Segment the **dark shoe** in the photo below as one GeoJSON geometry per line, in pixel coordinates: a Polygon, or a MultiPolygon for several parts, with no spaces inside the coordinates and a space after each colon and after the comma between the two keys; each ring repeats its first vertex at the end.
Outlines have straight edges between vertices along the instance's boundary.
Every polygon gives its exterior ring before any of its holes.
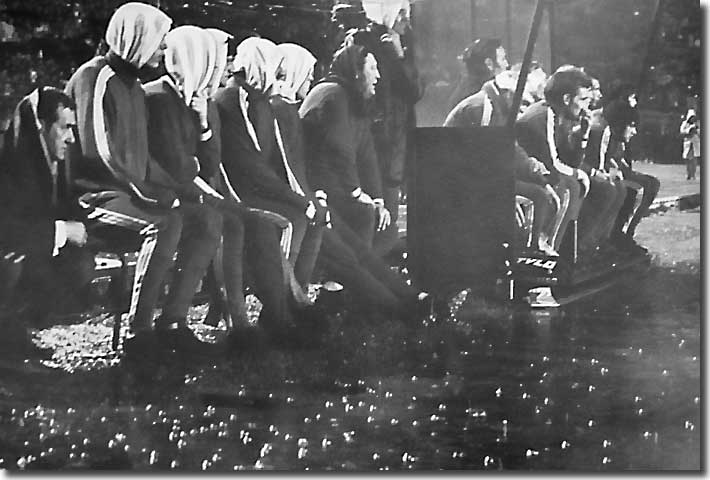
{"type": "Polygon", "coordinates": [[[198,339],[189,327],[181,325],[174,328],[156,327],[156,333],[162,343],[172,350],[181,353],[192,355],[207,355],[215,353],[214,345],[204,342],[198,339]]]}
{"type": "Polygon", "coordinates": [[[260,351],[266,346],[266,335],[262,329],[255,326],[235,325],[229,332],[225,341],[225,347],[229,352],[252,351],[260,351]]]}
{"type": "Polygon", "coordinates": [[[143,362],[150,363],[159,360],[164,352],[164,346],[160,341],[154,330],[145,330],[137,333],[132,337],[126,339],[123,347],[124,357],[130,362],[143,362]]]}

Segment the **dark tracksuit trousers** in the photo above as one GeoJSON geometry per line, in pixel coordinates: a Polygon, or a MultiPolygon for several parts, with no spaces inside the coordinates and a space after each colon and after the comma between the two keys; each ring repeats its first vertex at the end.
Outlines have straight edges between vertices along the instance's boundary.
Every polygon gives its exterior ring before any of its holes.
{"type": "Polygon", "coordinates": [[[205,205],[186,203],[175,209],[151,208],[136,204],[128,194],[117,192],[115,196],[97,205],[90,220],[101,224],[118,226],[140,233],[144,239],[140,254],[147,259],[132,325],[133,332],[152,328],[154,310],[160,296],[167,272],[173,264],[175,253],[178,252],[177,267],[163,311],[163,318],[184,324],[188,309],[196,289],[214,253],[221,231],[221,217],[214,209],[205,205]]]}
{"type": "Polygon", "coordinates": [[[616,236],[623,235],[623,228],[626,222],[630,220],[626,233],[629,237],[633,237],[635,233],[636,228],[640,222],[647,214],[648,210],[655,199],[660,188],[660,183],[658,179],[650,175],[640,173],[629,169],[623,172],[625,180],[640,185],[643,189],[641,202],[638,208],[634,211],[636,201],[638,193],[636,189],[629,187],[626,188],[626,198],[619,212],[612,230],[612,236],[616,236]]]}
{"type": "Polygon", "coordinates": [[[554,203],[548,195],[543,187],[535,183],[517,180],[515,182],[515,194],[520,195],[529,199],[533,202],[534,208],[532,235],[534,242],[533,247],[537,249],[537,242],[541,232],[549,233],[555,218],[556,208],[554,203]]]}
{"type": "Polygon", "coordinates": [[[337,210],[331,209],[333,229],[324,229],[323,234],[323,241],[319,259],[319,263],[330,278],[342,284],[352,295],[358,307],[367,310],[384,312],[390,314],[397,314],[416,298],[416,291],[404,281],[400,275],[392,270],[372,249],[370,245],[363,237],[362,232],[358,234],[340,215],[337,210]]]}
{"type": "Polygon", "coordinates": [[[625,193],[610,182],[596,177],[590,177],[590,190],[581,208],[579,218],[579,250],[591,250],[599,246],[603,239],[603,235],[608,228],[608,222],[616,218],[616,213],[623,203],[625,193]]]}

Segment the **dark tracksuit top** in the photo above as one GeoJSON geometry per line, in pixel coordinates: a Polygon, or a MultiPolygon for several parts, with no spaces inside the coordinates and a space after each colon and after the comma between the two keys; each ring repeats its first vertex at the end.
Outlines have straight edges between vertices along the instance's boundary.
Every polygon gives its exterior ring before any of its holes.
{"type": "Polygon", "coordinates": [[[269,155],[273,144],[265,143],[261,145],[261,139],[268,136],[267,130],[273,131],[273,116],[269,122],[269,115],[255,115],[255,109],[269,109],[268,99],[259,99],[257,95],[250,95],[249,107],[250,117],[261,120],[252,120],[262,151],[257,149],[250,135],[240,107],[239,93],[240,87],[233,80],[227,87],[219,89],[213,98],[218,108],[221,123],[222,157],[223,166],[232,185],[241,199],[251,206],[258,206],[253,203],[262,200],[282,203],[301,212],[305,212],[308,203],[306,199],[291,190],[289,186],[278,173],[269,155]],[[269,149],[264,151],[265,146],[269,149]]]}
{"type": "Polygon", "coordinates": [[[325,190],[327,194],[348,196],[359,187],[373,198],[382,198],[382,183],[371,130],[371,120],[366,116],[355,115],[350,106],[347,91],[340,85],[333,82],[324,82],[316,85],[309,93],[300,108],[299,113],[303,121],[307,152],[307,174],[313,188],[325,190]]]}
{"type": "Polygon", "coordinates": [[[144,91],[137,77],[137,69],[110,52],[107,56],[96,57],[83,65],[74,73],[68,82],[65,91],[76,103],[78,140],[81,153],[78,158],[72,160],[72,170],[73,180],[79,180],[79,191],[122,190],[146,206],[157,206],[170,207],[174,198],[172,191],[174,184],[171,177],[150,158],[147,135],[148,123],[144,91]]]}
{"type": "MultiPolygon", "coordinates": [[[[507,116],[510,108],[507,101],[500,93],[491,81],[485,83],[481,90],[475,94],[461,101],[448,115],[444,123],[444,127],[456,127],[477,126],[482,124],[486,99],[490,99],[491,105],[489,126],[504,126],[507,121],[507,116]]],[[[529,162],[527,152],[516,142],[515,146],[514,169],[516,179],[542,186],[548,185],[548,177],[539,173],[532,172],[529,162]]]]}

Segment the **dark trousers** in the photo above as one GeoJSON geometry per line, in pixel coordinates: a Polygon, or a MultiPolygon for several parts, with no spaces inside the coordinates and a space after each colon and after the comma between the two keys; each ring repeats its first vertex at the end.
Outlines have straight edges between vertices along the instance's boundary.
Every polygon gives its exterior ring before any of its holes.
{"type": "Polygon", "coordinates": [[[325,229],[322,225],[308,225],[294,268],[295,278],[304,291],[307,291],[308,285],[312,280],[314,270],[322,245],[323,237],[325,229]]]}
{"type": "Polygon", "coordinates": [[[692,155],[685,158],[687,177],[687,179],[696,179],[696,171],[699,157],[693,156],[692,155]]]}
{"type": "Polygon", "coordinates": [[[618,203],[617,194],[617,189],[610,181],[594,177],[590,177],[590,190],[582,206],[579,217],[579,240],[578,242],[580,250],[590,250],[595,248],[600,244],[601,234],[609,218],[615,218],[612,211],[618,203]]]}
{"type": "MultiPolygon", "coordinates": [[[[91,231],[92,226],[98,225],[117,226],[139,233],[144,240],[136,269],[136,281],[142,274],[142,286],[136,299],[135,283],[131,309],[133,315],[131,327],[134,332],[151,329],[153,324],[153,313],[159,298],[165,277],[172,264],[180,239],[182,228],[182,215],[175,209],[152,208],[135,203],[129,194],[122,192],[111,192],[110,196],[94,198],[89,195],[82,198],[91,210],[87,227],[91,231]],[[146,261],[148,265],[142,265],[142,261],[146,261]]],[[[91,232],[88,239],[91,241],[91,232]]]]}
{"type": "Polygon", "coordinates": [[[399,212],[399,200],[401,191],[400,187],[385,187],[383,193],[385,207],[389,210],[391,217],[391,223],[387,229],[375,233],[373,245],[375,253],[383,257],[390,253],[399,241],[399,231],[397,223],[399,212]]]}
{"type": "MultiPolygon", "coordinates": [[[[284,270],[284,264],[280,244],[281,232],[279,228],[269,221],[249,215],[244,220],[244,270],[246,282],[252,289],[254,294],[261,302],[263,306],[259,319],[259,325],[267,331],[273,331],[293,321],[292,307],[289,302],[289,289],[284,270]]],[[[225,236],[225,252],[230,239],[225,236]]],[[[225,262],[228,257],[225,253],[225,262]]],[[[241,297],[243,302],[243,291],[241,297]]]]}
{"type": "Polygon", "coordinates": [[[50,312],[60,313],[65,309],[71,309],[78,306],[83,308],[90,283],[94,275],[94,254],[89,249],[67,244],[60,251],[59,256],[53,257],[49,251],[46,255],[27,255],[22,263],[21,273],[16,291],[21,299],[29,305],[28,317],[34,322],[43,321],[50,312]]]}
{"type": "Polygon", "coordinates": [[[127,193],[116,192],[91,204],[93,210],[89,216],[91,222],[125,228],[139,233],[144,239],[135,276],[143,275],[142,284],[137,299],[132,300],[133,332],[152,328],[154,311],[169,269],[173,266],[175,255],[178,251],[178,263],[163,310],[163,318],[183,324],[196,289],[216,249],[221,231],[221,217],[218,212],[206,205],[186,203],[175,209],[152,208],[137,204],[127,193]],[[147,266],[141,267],[141,255],[147,262],[147,266]]]}
{"type": "Polygon", "coordinates": [[[323,241],[319,261],[328,277],[344,285],[351,294],[356,307],[365,310],[379,311],[385,313],[396,314],[416,298],[416,290],[407,284],[399,274],[393,271],[351,227],[342,219],[338,213],[331,210],[333,229],[323,230],[323,241]]]}
{"type": "Polygon", "coordinates": [[[251,207],[266,210],[277,213],[288,219],[292,225],[293,229],[289,255],[289,259],[292,265],[295,265],[301,249],[306,233],[308,225],[308,220],[305,215],[305,211],[288,203],[271,199],[267,199],[255,196],[249,196],[243,200],[251,207]]]}
{"type": "Polygon", "coordinates": [[[617,181],[613,184],[615,188],[615,201],[607,213],[602,220],[602,224],[600,227],[600,243],[609,240],[620,211],[626,201],[627,193],[627,188],[623,181],[617,181]]]}
{"type": "Polygon", "coordinates": [[[559,211],[555,222],[560,225],[555,233],[553,246],[558,252],[561,245],[568,226],[570,221],[577,220],[584,200],[582,196],[582,187],[579,181],[575,178],[571,176],[560,174],[558,183],[554,187],[563,203],[566,194],[569,198],[569,203],[566,209],[559,211]]]}
{"type": "Polygon", "coordinates": [[[376,213],[373,207],[359,202],[348,195],[344,195],[339,193],[329,193],[328,204],[332,212],[336,214],[339,219],[338,223],[349,227],[349,231],[361,240],[368,248],[372,247],[375,231],[376,213]]]}
{"type": "Polygon", "coordinates": [[[214,256],[222,234],[222,214],[209,205],[188,202],[183,204],[177,209],[181,215],[183,224],[175,269],[175,275],[171,283],[160,321],[169,322],[177,322],[184,325],[190,305],[200,281],[204,277],[207,267],[214,256]]]}
{"type": "Polygon", "coordinates": [[[651,205],[655,199],[660,188],[660,181],[655,177],[630,170],[624,172],[626,185],[637,185],[643,188],[642,198],[639,206],[634,210],[638,193],[637,189],[630,186],[626,188],[626,198],[617,216],[612,232],[612,237],[617,237],[624,234],[623,227],[628,221],[629,223],[626,233],[630,238],[634,236],[636,228],[642,219],[646,216],[651,205]]]}

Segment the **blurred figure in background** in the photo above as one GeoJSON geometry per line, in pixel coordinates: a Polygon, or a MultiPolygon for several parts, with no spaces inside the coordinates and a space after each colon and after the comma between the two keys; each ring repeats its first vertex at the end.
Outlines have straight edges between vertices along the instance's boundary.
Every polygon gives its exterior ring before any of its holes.
{"type": "Polygon", "coordinates": [[[687,180],[696,179],[696,170],[700,156],[700,121],[696,114],[694,109],[689,109],[684,118],[680,126],[680,132],[683,137],[683,158],[686,164],[687,180]]]}
{"type": "Polygon", "coordinates": [[[479,38],[466,48],[459,57],[464,67],[461,77],[448,102],[449,109],[453,108],[463,99],[478,92],[481,88],[483,83],[493,78],[500,72],[509,68],[509,64],[506,51],[500,39],[486,38],[479,38]]]}

